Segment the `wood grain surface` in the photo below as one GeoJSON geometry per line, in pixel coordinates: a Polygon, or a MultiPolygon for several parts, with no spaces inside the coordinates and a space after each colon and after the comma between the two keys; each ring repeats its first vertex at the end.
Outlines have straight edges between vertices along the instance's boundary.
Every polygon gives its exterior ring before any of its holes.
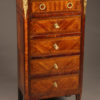
{"type": "Polygon", "coordinates": [[[72,36],[70,37],[65,37],[53,38],[39,39],[30,40],[30,56],[33,57],[48,56],[54,55],[69,54],[79,53],[80,51],[80,36],[72,36]],[[54,46],[55,44],[60,48],[57,50],[55,50],[54,46]]]}
{"type": "Polygon", "coordinates": [[[80,56],[78,55],[74,55],[76,56],[70,56],[60,57],[56,57],[44,59],[38,59],[30,60],[30,75],[35,77],[39,76],[38,77],[44,76],[55,75],[68,74],[76,72],[78,72],[80,67],[80,56]],[[57,66],[57,67],[54,66],[58,65],[57,66]]]}
{"type": "Polygon", "coordinates": [[[59,18],[60,17],[54,18],[48,18],[42,19],[44,18],[40,19],[36,19],[34,18],[30,20],[30,24],[28,25],[30,25],[29,30],[30,35],[32,36],[37,35],[52,34],[57,34],[55,33],[60,34],[66,33],[65,32],[69,34],[73,33],[77,33],[81,32],[81,16],[77,16],[79,15],[75,16],[70,16],[59,18]],[[55,28],[55,24],[56,24],[60,27],[59,28],[55,28]]]}
{"type": "Polygon", "coordinates": [[[18,22],[17,27],[17,43],[18,47],[17,45],[18,49],[18,88],[20,88],[20,90],[23,94],[24,92],[24,41],[23,43],[24,39],[24,35],[23,26],[24,28],[23,23],[24,22],[23,18],[17,10],[17,24],[18,22]]]}
{"type": "Polygon", "coordinates": [[[82,89],[83,73],[83,67],[84,45],[84,35],[85,21],[84,4],[84,0],[28,0],[28,5],[27,18],[25,18],[24,13],[23,4],[23,0],[16,0],[17,14],[17,19],[18,41],[18,81],[19,95],[22,94],[23,100],[33,100],[44,99],[53,97],[57,97],[71,95],[76,95],[76,100],[81,100],[82,89]],[[41,10],[40,7],[41,4],[43,4],[47,7],[43,10],[41,10]],[[72,8],[67,7],[68,3],[72,3],[72,8]],[[59,28],[55,28],[55,23],[59,24],[59,28]],[[55,49],[54,44],[56,44],[58,48],[59,49],[55,49]],[[58,67],[58,69],[54,67],[55,63],[58,67]],[[55,85],[53,84],[56,83],[55,85]]]}
{"type": "Polygon", "coordinates": [[[57,0],[46,0],[42,1],[38,0],[37,1],[33,0],[31,3],[30,8],[31,6],[31,14],[34,13],[40,13],[53,12],[69,11],[70,12],[81,12],[81,1],[79,0],[59,0],[61,1],[57,0]],[[46,8],[47,9],[41,10],[40,8],[40,4],[45,4],[46,8]],[[70,1],[71,2],[73,6],[71,7],[73,8],[68,8],[67,5],[70,1]]]}
{"type": "Polygon", "coordinates": [[[37,96],[43,98],[41,97],[49,96],[47,97],[51,96],[54,97],[58,95],[62,95],[60,94],[65,95],[69,89],[69,91],[72,90],[78,90],[79,86],[79,74],[73,74],[71,75],[60,76],[47,78],[35,79],[31,79],[31,87],[30,92],[33,97],[37,96]],[[55,87],[54,83],[55,84],[56,82],[57,86],[55,87]]]}

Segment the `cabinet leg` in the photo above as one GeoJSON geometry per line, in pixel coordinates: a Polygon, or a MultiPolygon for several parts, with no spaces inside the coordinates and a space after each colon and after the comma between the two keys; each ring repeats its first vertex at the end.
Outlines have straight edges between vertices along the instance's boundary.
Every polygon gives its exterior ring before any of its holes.
{"type": "Polygon", "coordinates": [[[19,88],[18,90],[18,100],[23,100],[23,96],[19,88]]]}
{"type": "Polygon", "coordinates": [[[71,95],[67,95],[64,97],[71,97],[71,95]]]}
{"type": "Polygon", "coordinates": [[[81,94],[77,94],[76,96],[76,100],[81,100],[81,94]]]}
{"type": "Polygon", "coordinates": [[[31,96],[30,100],[40,100],[37,98],[32,97],[34,98],[32,98],[31,96]]]}

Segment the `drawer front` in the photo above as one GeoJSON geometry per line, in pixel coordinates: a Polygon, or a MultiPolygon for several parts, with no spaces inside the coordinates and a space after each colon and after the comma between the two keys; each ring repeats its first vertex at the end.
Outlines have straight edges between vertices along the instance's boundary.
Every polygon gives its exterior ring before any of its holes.
{"type": "Polygon", "coordinates": [[[58,95],[63,95],[61,96],[66,95],[67,91],[77,90],[79,87],[79,74],[73,74],[71,75],[60,76],[45,78],[39,79],[35,79],[31,80],[31,83],[30,92],[32,96],[44,97],[46,96],[50,97],[48,96],[53,97],[54,97],[58,95]]]}
{"type": "Polygon", "coordinates": [[[80,61],[80,56],[78,55],[74,56],[70,56],[62,57],[57,57],[45,59],[39,59],[31,60],[30,63],[30,75],[33,76],[37,76],[35,77],[39,76],[54,75],[62,74],[69,73],[78,72],[79,71],[80,61]]]}
{"type": "Polygon", "coordinates": [[[59,12],[63,11],[74,12],[81,12],[81,0],[51,0],[39,1],[35,0],[37,1],[33,0],[35,1],[31,2],[31,14],[35,15],[33,14],[36,13],[47,13],[51,12],[49,13],[54,12],[59,12]]]}
{"type": "Polygon", "coordinates": [[[81,16],[67,16],[69,17],[59,18],[52,18],[48,19],[50,18],[46,19],[31,19],[30,24],[30,25],[29,29],[30,27],[29,31],[31,32],[29,32],[31,36],[36,35],[52,34],[57,34],[55,33],[60,34],[65,33],[65,32],[69,34],[70,32],[70,34],[74,32],[76,33],[79,32],[77,33],[81,32],[81,16]]]}
{"type": "Polygon", "coordinates": [[[72,36],[70,37],[65,37],[53,38],[39,39],[30,40],[30,56],[33,57],[49,56],[55,55],[70,54],[76,53],[80,53],[80,36],[72,36]]]}

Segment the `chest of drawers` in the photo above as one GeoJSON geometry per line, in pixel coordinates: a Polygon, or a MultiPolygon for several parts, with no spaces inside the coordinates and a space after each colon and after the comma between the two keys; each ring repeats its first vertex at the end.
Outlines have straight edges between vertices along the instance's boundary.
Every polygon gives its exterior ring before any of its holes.
{"type": "Polygon", "coordinates": [[[83,66],[84,44],[84,37],[85,17],[86,5],[87,1],[85,0],[16,0],[17,2],[17,17],[18,49],[18,99],[21,100],[35,100],[56,97],[74,95],[76,96],[76,100],[81,100],[82,90],[83,70],[83,66]]]}

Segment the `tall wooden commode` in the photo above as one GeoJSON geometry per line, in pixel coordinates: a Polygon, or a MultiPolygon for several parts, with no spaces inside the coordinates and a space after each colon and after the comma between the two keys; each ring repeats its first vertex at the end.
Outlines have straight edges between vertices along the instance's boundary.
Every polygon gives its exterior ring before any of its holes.
{"type": "Polygon", "coordinates": [[[85,0],[15,0],[17,1],[16,5],[17,9],[17,24],[18,56],[18,100],[35,100],[51,98],[55,97],[68,96],[75,95],[75,99],[77,100],[81,100],[82,90],[83,70],[83,66],[84,44],[84,39],[85,21],[86,7],[87,1],[85,0]]]}

